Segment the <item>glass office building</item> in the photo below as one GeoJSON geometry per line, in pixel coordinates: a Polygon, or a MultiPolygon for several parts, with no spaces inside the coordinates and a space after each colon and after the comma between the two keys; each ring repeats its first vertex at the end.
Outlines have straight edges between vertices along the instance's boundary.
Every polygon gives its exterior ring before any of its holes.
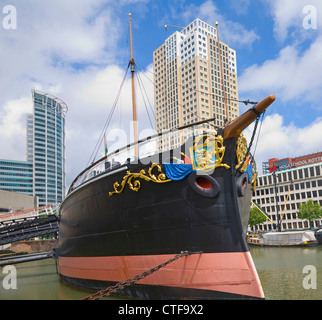
{"type": "Polygon", "coordinates": [[[33,195],[39,197],[39,206],[57,203],[61,203],[65,195],[65,129],[65,118],[67,111],[67,106],[63,101],[47,93],[36,90],[32,90],[33,102],[33,114],[27,114],[27,161],[32,164],[33,170],[33,195]]]}
{"type": "Polygon", "coordinates": [[[32,164],[25,161],[8,160],[0,159],[0,189],[29,195],[33,195],[33,168],[32,164]]]}

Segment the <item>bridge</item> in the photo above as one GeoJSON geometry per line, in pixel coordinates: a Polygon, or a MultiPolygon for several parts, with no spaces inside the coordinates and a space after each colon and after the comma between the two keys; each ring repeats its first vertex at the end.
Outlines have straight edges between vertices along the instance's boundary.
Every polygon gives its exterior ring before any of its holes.
{"type": "Polygon", "coordinates": [[[58,215],[59,209],[59,205],[49,205],[41,207],[11,213],[7,213],[0,215],[0,245],[2,245],[14,242],[50,234],[58,232],[59,226],[59,220],[58,215]]]}

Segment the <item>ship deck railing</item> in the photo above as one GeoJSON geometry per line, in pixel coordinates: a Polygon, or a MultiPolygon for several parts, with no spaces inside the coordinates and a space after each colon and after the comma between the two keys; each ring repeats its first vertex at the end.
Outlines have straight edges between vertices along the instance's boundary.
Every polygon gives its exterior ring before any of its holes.
{"type": "Polygon", "coordinates": [[[72,183],[68,193],[70,193],[89,180],[101,174],[126,165],[126,164],[133,163],[139,159],[147,158],[178,147],[182,145],[192,136],[196,136],[205,132],[213,132],[218,130],[218,127],[214,126],[213,121],[214,123],[215,117],[210,119],[204,120],[196,123],[183,126],[178,128],[160,132],[152,136],[150,136],[132,143],[122,148],[116,150],[110,153],[93,163],[79,174],[72,183]],[[137,147],[139,152],[139,157],[135,157],[135,151],[137,147]]]}

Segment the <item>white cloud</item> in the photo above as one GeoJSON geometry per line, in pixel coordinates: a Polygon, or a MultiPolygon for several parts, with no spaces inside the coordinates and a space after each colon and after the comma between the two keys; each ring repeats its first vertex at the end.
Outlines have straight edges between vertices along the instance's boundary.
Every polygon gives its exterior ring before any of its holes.
{"type": "Polygon", "coordinates": [[[301,16],[303,5],[302,1],[286,0],[282,1],[271,1],[270,4],[272,8],[272,12],[274,20],[274,30],[276,37],[280,40],[285,40],[288,35],[289,28],[290,28],[296,24],[296,21],[300,26],[299,22],[301,22],[301,17],[303,20],[303,16],[301,16]]]}
{"type": "MultiPolygon", "coordinates": [[[[260,123],[258,126],[257,133],[251,151],[253,154],[255,150],[255,159],[257,164],[257,168],[260,173],[262,172],[262,163],[267,161],[272,158],[277,158],[281,159],[291,157],[291,158],[322,151],[322,145],[321,135],[322,129],[322,118],[317,119],[311,124],[302,128],[297,127],[293,124],[285,125],[284,121],[284,117],[279,114],[273,114],[265,117],[260,132],[260,123]],[[258,144],[257,142],[258,134],[259,134],[258,144]]],[[[249,143],[253,130],[254,126],[253,124],[245,130],[244,134],[249,143]]]]}
{"type": "MultiPolygon", "coordinates": [[[[274,93],[282,103],[293,102],[297,105],[302,105],[303,109],[308,103],[310,108],[321,109],[322,88],[322,80],[321,76],[322,72],[322,21],[319,14],[322,14],[322,2],[317,0],[311,0],[309,10],[313,8],[313,12],[317,15],[317,29],[308,29],[303,26],[303,21],[308,14],[304,9],[308,5],[307,1],[280,0],[275,0],[271,1],[265,0],[269,5],[274,22],[274,30],[276,38],[280,40],[280,43],[287,43],[279,52],[275,58],[264,61],[261,65],[256,64],[252,65],[245,69],[239,78],[239,90],[241,94],[262,95],[274,93]]],[[[308,11],[310,15],[312,11],[308,11]]]]}
{"type": "MultiPolygon", "coordinates": [[[[212,25],[214,25],[217,20],[219,22],[220,40],[226,43],[233,47],[251,46],[253,42],[259,39],[259,37],[254,30],[250,30],[246,29],[243,25],[237,22],[230,20],[224,14],[220,14],[213,0],[207,0],[201,4],[193,4],[186,6],[182,16],[187,24],[191,22],[197,17],[212,25]]],[[[175,16],[179,14],[176,12],[171,13],[175,16]]]]}
{"type": "Polygon", "coordinates": [[[26,114],[32,112],[32,102],[30,97],[27,97],[16,100],[9,101],[4,107],[1,113],[2,114],[0,122],[0,136],[5,139],[10,138],[14,135],[21,134],[25,136],[26,131],[25,130],[25,124],[26,114]]]}
{"type": "Polygon", "coordinates": [[[97,70],[93,77],[90,83],[84,82],[84,88],[80,88],[80,97],[84,102],[84,103],[96,105],[112,105],[121,84],[123,78],[125,74],[125,70],[120,68],[115,65],[110,65],[105,68],[97,70]],[[113,93],[113,95],[110,94],[113,93]]]}
{"type": "Polygon", "coordinates": [[[95,5],[92,1],[85,0],[80,4],[77,0],[61,1],[63,0],[42,2],[38,0],[33,0],[26,3],[22,3],[17,6],[19,21],[18,34],[34,45],[34,50],[51,58],[61,59],[65,62],[88,61],[92,62],[95,59],[102,59],[104,46],[108,43],[110,46],[114,45],[118,38],[117,27],[119,23],[118,19],[113,19],[111,9],[102,7],[106,1],[102,0],[95,1],[95,5]],[[105,37],[108,31],[109,36],[105,37]]]}
{"type": "MultiPolygon", "coordinates": [[[[119,40],[128,30],[127,16],[121,18],[118,13],[119,7],[131,3],[147,5],[148,0],[122,0],[118,2],[103,0],[92,1],[88,0],[54,0],[29,0],[28,2],[16,1],[17,13],[17,30],[0,32],[0,72],[2,81],[0,88],[0,141],[1,145],[0,158],[25,160],[25,113],[30,112],[31,90],[34,87],[53,94],[63,100],[69,107],[66,119],[67,178],[72,180],[85,166],[101,132],[112,106],[125,71],[117,66],[116,61],[123,55],[119,48],[119,40]],[[74,65],[81,65],[79,69],[74,65]]],[[[269,94],[279,89],[286,100],[295,95],[318,99],[320,96],[317,89],[321,84],[319,67],[322,63],[318,53],[322,49],[317,41],[304,54],[295,46],[289,46],[282,50],[276,60],[270,60],[260,66],[255,65],[246,70],[239,82],[239,86],[245,91],[270,90],[269,94]],[[265,78],[269,70],[272,76],[265,78]],[[300,68],[301,72],[295,69],[300,68]]],[[[176,12],[177,6],[168,8],[175,21],[179,15],[188,23],[198,17],[212,24],[218,19],[220,26],[220,39],[235,47],[248,46],[254,43],[259,37],[254,30],[247,29],[239,23],[229,20],[228,16],[219,13],[214,1],[208,1],[180,8],[181,12],[176,12]]],[[[283,26],[277,23],[282,16],[278,3],[274,2],[277,30],[287,33],[296,24],[291,16],[283,26]]],[[[282,121],[276,129],[276,141],[289,141],[291,127],[285,127],[282,121]]],[[[112,127],[129,126],[130,116],[121,116],[120,112],[116,112],[111,123],[112,127]]],[[[148,127],[149,121],[143,108],[139,115],[139,133],[148,127]]],[[[125,93],[120,98],[120,109],[127,110],[131,109],[130,94],[125,93]]],[[[124,84],[124,92],[130,92],[130,80],[124,84]]],[[[277,118],[268,123],[263,128],[278,124],[277,118]]],[[[316,137],[321,127],[318,121],[314,127],[316,137]]],[[[148,90],[149,100],[153,103],[153,90],[148,90]]],[[[152,84],[141,74],[145,86],[152,84]]],[[[259,143],[257,154],[264,154],[259,143]]],[[[301,132],[300,141],[305,138],[305,133],[301,132]]],[[[151,78],[150,67],[145,73],[151,78]]],[[[145,105],[141,99],[137,104],[145,105]]],[[[267,132],[266,137],[268,142],[269,137],[267,132]]]]}
{"type": "Polygon", "coordinates": [[[2,156],[0,157],[6,159],[19,160],[25,160],[26,154],[26,113],[32,112],[32,104],[31,97],[27,97],[14,100],[8,101],[5,105],[0,113],[0,140],[1,150],[2,156]]]}
{"type": "MultiPolygon", "coordinates": [[[[17,30],[9,31],[0,30],[0,58],[1,62],[0,71],[2,80],[0,88],[0,141],[1,145],[0,158],[26,160],[26,147],[25,114],[31,111],[31,89],[36,88],[54,95],[63,100],[69,108],[66,119],[67,183],[83,170],[102,130],[115,98],[125,70],[117,66],[124,47],[119,45],[119,40],[124,37],[124,32],[128,32],[128,12],[124,13],[122,7],[132,3],[146,5],[148,0],[122,0],[121,3],[107,0],[85,0],[80,2],[76,0],[51,0],[45,1],[31,0],[27,2],[15,1],[17,12],[17,30]],[[16,97],[26,97],[21,99],[16,97]]],[[[130,107],[125,94],[121,98],[122,108],[126,110],[130,107]]],[[[116,113],[111,122],[119,121],[121,113],[116,113]]],[[[123,117],[123,125],[128,126],[127,119],[123,117]]],[[[128,82],[124,85],[128,88],[128,82]]]]}
{"type": "Polygon", "coordinates": [[[282,0],[284,1],[276,0],[265,0],[270,7],[271,11],[274,21],[274,31],[277,39],[281,41],[285,41],[290,35],[296,39],[303,38],[310,38],[315,34],[313,29],[306,29],[303,25],[304,18],[313,13],[313,19],[316,13],[316,17],[317,27],[316,32],[321,34],[322,21],[321,17],[322,9],[322,2],[319,0],[313,0],[309,1],[301,0],[282,0]],[[306,8],[310,10],[302,10],[306,7],[306,8]],[[311,13],[311,7],[314,10],[311,13]]]}
{"type": "MultiPolygon", "coordinates": [[[[239,89],[241,93],[254,93],[269,94],[274,92],[282,102],[310,103],[314,108],[321,109],[322,91],[321,93],[322,81],[321,75],[322,73],[322,19],[319,18],[322,11],[322,2],[317,0],[311,0],[309,8],[307,1],[300,1],[286,0],[282,1],[275,0],[271,1],[265,1],[269,4],[274,23],[274,30],[276,38],[282,42],[289,43],[282,48],[276,58],[267,60],[260,65],[255,64],[247,68],[241,75],[239,79],[239,89]],[[308,15],[314,19],[316,13],[316,29],[306,28],[303,22],[308,15]]],[[[312,24],[311,19],[308,24],[312,24]]]]}
{"type": "MultiPolygon", "coordinates": [[[[109,151],[118,148],[133,142],[133,135],[131,126],[132,116],[132,107],[131,80],[128,75],[119,96],[117,103],[116,99],[121,86],[122,81],[125,75],[125,70],[115,65],[110,65],[104,68],[96,68],[84,71],[79,77],[70,79],[73,81],[64,84],[64,96],[66,93],[66,102],[69,108],[66,119],[67,137],[66,141],[67,161],[68,170],[67,173],[69,179],[74,177],[92,160],[91,156],[100,137],[102,138],[103,130],[108,119],[111,118],[106,134],[109,151]],[[116,108],[112,116],[111,111],[116,102],[116,108]],[[117,131],[118,137],[114,137],[115,129],[120,130],[117,131]],[[86,146],[86,148],[80,148],[80,140],[82,146],[86,146]],[[117,140],[120,143],[115,147],[117,140]]],[[[145,104],[153,103],[153,88],[150,80],[151,76],[152,65],[145,71],[136,71],[136,78],[140,78],[141,83],[146,90],[148,98],[143,91],[145,102],[140,91],[140,86],[136,80],[136,96],[139,138],[143,138],[144,129],[149,129],[149,120],[144,106],[145,104]]],[[[104,149],[102,139],[96,150],[96,160],[103,156],[104,149]]],[[[154,116],[151,111],[151,108],[148,104],[148,110],[154,124],[154,116]]]]}
{"type": "Polygon", "coordinates": [[[240,92],[257,92],[274,93],[283,101],[294,101],[298,100],[312,103],[317,107],[322,107],[320,102],[322,98],[322,94],[321,90],[322,84],[322,54],[322,35],[302,54],[296,46],[287,46],[281,50],[278,56],[275,60],[267,60],[261,65],[253,65],[247,68],[239,78],[239,88],[240,92]]]}

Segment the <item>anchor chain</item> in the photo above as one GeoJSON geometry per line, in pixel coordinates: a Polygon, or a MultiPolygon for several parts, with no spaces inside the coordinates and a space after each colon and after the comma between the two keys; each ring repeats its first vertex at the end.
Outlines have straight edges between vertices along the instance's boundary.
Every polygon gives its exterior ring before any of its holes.
{"type": "Polygon", "coordinates": [[[129,286],[146,277],[159,270],[169,264],[175,261],[184,256],[188,256],[192,254],[188,251],[182,251],[181,253],[174,256],[174,257],[163,263],[140,274],[126,280],[122,282],[118,282],[118,283],[103,290],[99,291],[84,298],[81,300],[97,300],[110,295],[122,289],[127,286],[129,286]]]}

